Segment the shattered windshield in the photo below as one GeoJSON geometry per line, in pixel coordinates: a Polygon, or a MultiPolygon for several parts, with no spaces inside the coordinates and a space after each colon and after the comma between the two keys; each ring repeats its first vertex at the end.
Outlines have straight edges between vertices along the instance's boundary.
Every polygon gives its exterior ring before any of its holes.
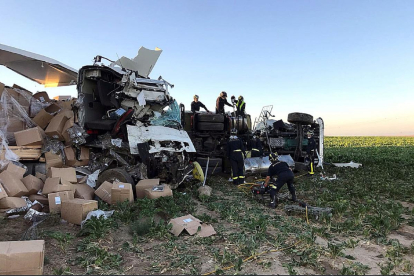
{"type": "Polygon", "coordinates": [[[158,116],[151,120],[151,125],[158,126],[172,127],[174,128],[178,126],[179,128],[181,125],[181,118],[180,109],[178,104],[175,99],[169,106],[169,108],[162,114],[158,116]]]}

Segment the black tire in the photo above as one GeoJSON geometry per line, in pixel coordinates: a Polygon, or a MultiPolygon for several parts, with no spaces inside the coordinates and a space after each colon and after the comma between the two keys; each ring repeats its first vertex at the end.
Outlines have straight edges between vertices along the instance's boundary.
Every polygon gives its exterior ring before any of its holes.
{"type": "Polygon", "coordinates": [[[132,186],[134,194],[135,196],[135,186],[136,184],[130,175],[123,169],[119,168],[114,168],[116,169],[109,169],[102,172],[99,176],[96,183],[96,190],[103,182],[107,181],[111,183],[112,183],[117,180],[124,183],[130,183],[132,186]]]}
{"type": "Polygon", "coordinates": [[[313,122],[313,116],[305,113],[294,112],[296,113],[292,113],[288,114],[288,119],[287,119],[289,123],[300,124],[305,124],[303,125],[312,124],[313,122]]]}
{"type": "MultiPolygon", "coordinates": [[[[222,159],[220,158],[210,158],[208,164],[209,162],[209,167],[213,167],[214,168],[217,164],[217,167],[222,167],[222,159]]],[[[197,157],[197,159],[196,161],[201,165],[199,166],[205,167],[207,166],[207,162],[208,158],[202,157],[197,157]]]]}
{"type": "Polygon", "coordinates": [[[200,113],[202,114],[198,114],[197,119],[200,122],[210,122],[223,123],[224,121],[224,115],[222,114],[206,114],[200,113]]]}
{"type": "Polygon", "coordinates": [[[198,130],[203,130],[220,131],[224,130],[224,124],[222,123],[216,123],[204,122],[200,122],[197,124],[198,130]]]}
{"type": "MultiPolygon", "coordinates": [[[[209,167],[207,173],[207,175],[216,175],[220,173],[222,173],[222,171],[223,171],[221,166],[217,166],[216,168],[214,167],[209,167]]],[[[202,167],[202,169],[205,175],[206,171],[206,167],[202,167]]]]}

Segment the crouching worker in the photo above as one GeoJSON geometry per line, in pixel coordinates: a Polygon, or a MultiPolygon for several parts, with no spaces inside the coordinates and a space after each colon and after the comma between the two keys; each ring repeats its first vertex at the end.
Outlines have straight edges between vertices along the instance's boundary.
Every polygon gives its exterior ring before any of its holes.
{"type": "Polygon", "coordinates": [[[231,135],[227,144],[227,155],[231,163],[232,170],[233,184],[237,185],[244,183],[244,157],[246,156],[245,149],[243,143],[237,136],[237,132],[236,128],[231,130],[231,135]]]}
{"type": "Polygon", "coordinates": [[[270,205],[271,208],[276,208],[278,204],[277,197],[278,193],[285,183],[287,183],[289,191],[292,196],[292,201],[296,201],[296,197],[295,188],[293,184],[294,176],[293,171],[289,168],[288,163],[279,161],[277,153],[272,153],[268,156],[272,164],[270,165],[265,182],[265,187],[269,186],[269,191],[271,200],[270,205]],[[273,176],[277,176],[276,182],[269,185],[269,182],[273,176]]]}

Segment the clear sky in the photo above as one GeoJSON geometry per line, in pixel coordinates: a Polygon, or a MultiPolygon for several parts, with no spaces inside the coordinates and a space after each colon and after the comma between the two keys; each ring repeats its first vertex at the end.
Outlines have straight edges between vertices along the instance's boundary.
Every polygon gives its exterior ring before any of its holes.
{"type": "MultiPolygon", "coordinates": [[[[155,79],[160,75],[176,86],[171,92],[178,102],[184,103],[188,110],[193,95],[198,94],[201,100],[210,110],[214,110],[215,101],[222,89],[230,95],[244,95],[247,112],[254,117],[259,114],[262,106],[272,104],[274,115],[286,121],[289,112],[305,112],[324,119],[327,135],[414,135],[414,1],[275,1],[182,1],[178,0],[138,1],[17,1],[0,0],[1,8],[0,43],[50,57],[77,69],[92,62],[93,57],[99,54],[113,60],[120,56],[134,57],[141,46],[153,49],[158,46],[163,52],[150,76],[155,79]]],[[[27,80],[0,65],[0,81],[9,85],[16,83],[34,92],[44,90],[42,86],[27,80]]],[[[52,96],[70,94],[76,96],[75,86],[68,88],[50,88],[46,89],[52,96]]]]}

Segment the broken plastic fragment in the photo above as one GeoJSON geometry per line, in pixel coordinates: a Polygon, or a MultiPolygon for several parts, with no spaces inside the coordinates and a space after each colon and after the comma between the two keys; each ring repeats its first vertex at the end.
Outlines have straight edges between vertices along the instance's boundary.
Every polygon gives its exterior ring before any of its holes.
{"type": "Polygon", "coordinates": [[[114,212],[114,210],[109,211],[105,211],[98,209],[99,210],[95,210],[88,213],[85,219],[81,223],[81,228],[82,228],[85,222],[93,217],[97,217],[98,218],[102,216],[103,217],[106,219],[112,216],[114,212]]]}
{"type": "Polygon", "coordinates": [[[363,165],[359,163],[355,163],[352,161],[348,163],[333,163],[334,166],[339,167],[345,167],[358,168],[362,166],[363,165]]]}
{"type": "Polygon", "coordinates": [[[98,178],[100,171],[101,170],[96,170],[96,171],[89,175],[87,179],[87,185],[88,185],[93,188],[96,186],[96,182],[98,178]]]}

